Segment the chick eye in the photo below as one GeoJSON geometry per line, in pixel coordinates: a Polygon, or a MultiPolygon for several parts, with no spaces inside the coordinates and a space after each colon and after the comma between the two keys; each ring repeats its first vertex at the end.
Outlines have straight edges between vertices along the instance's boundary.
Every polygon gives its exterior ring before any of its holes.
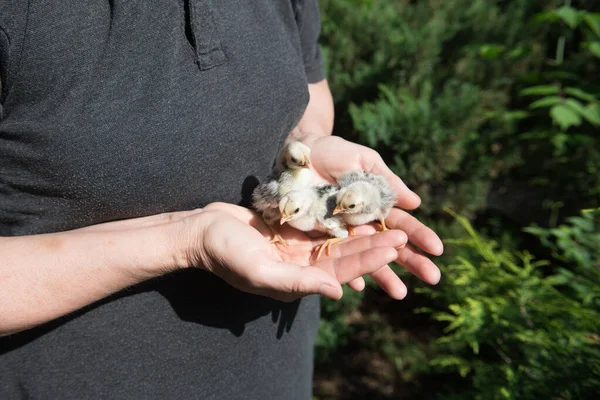
{"type": "Polygon", "coordinates": [[[297,164],[298,162],[298,160],[296,158],[292,157],[290,158],[292,159],[290,159],[292,163],[297,164]]]}
{"type": "Polygon", "coordinates": [[[299,208],[297,208],[296,210],[295,208],[294,214],[295,214],[299,212],[299,208]]]}
{"type": "Polygon", "coordinates": [[[351,204],[349,207],[351,209],[353,209],[357,206],[355,204],[351,204]]]}

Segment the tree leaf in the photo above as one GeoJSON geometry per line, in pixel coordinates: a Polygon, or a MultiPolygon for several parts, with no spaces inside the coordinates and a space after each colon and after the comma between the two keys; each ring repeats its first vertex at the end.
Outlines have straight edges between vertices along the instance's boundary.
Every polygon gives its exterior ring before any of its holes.
{"type": "Polygon", "coordinates": [[[548,96],[535,101],[529,105],[529,108],[532,109],[547,107],[549,107],[562,102],[563,98],[559,96],[548,96]]]}
{"type": "Polygon", "coordinates": [[[584,107],[584,111],[582,114],[585,119],[591,124],[596,126],[600,126],[600,104],[596,103],[591,103],[584,107]]]}
{"type": "Polygon", "coordinates": [[[564,92],[574,97],[590,102],[596,101],[596,98],[592,95],[580,89],[573,87],[567,87],[564,92]]]}
{"type": "Polygon", "coordinates": [[[545,11],[545,12],[541,12],[535,15],[534,20],[534,21],[538,23],[543,22],[554,22],[558,20],[558,17],[555,11],[545,11]]]}
{"type": "Polygon", "coordinates": [[[600,58],[600,42],[596,41],[592,42],[588,45],[588,48],[593,55],[599,58],[600,58]]]}
{"type": "Polygon", "coordinates": [[[600,37],[600,20],[596,18],[592,15],[588,13],[586,13],[583,18],[584,20],[593,32],[599,37],[600,37]]]}
{"type": "Polygon", "coordinates": [[[567,6],[563,6],[556,11],[556,14],[572,29],[576,28],[580,21],[580,16],[577,10],[571,7],[567,6]]]}
{"type": "Polygon", "coordinates": [[[558,85],[552,84],[550,85],[541,85],[529,87],[521,91],[520,94],[524,96],[531,95],[553,95],[559,93],[559,89],[558,85]]]}
{"type": "Polygon", "coordinates": [[[504,47],[502,46],[491,44],[483,44],[479,49],[479,54],[484,58],[489,59],[493,59],[498,57],[504,51],[504,47]]]}
{"type": "Polygon", "coordinates": [[[550,109],[550,114],[553,120],[560,126],[563,131],[567,129],[572,126],[579,126],[581,123],[581,117],[569,108],[563,105],[555,105],[550,109]]]}
{"type": "Polygon", "coordinates": [[[582,103],[577,100],[570,98],[568,98],[564,100],[564,104],[577,114],[581,116],[585,113],[585,109],[582,103]]]}

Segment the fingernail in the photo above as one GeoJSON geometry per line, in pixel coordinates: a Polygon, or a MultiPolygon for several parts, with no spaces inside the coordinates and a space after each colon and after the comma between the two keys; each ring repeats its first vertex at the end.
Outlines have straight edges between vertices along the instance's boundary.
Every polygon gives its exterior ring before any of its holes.
{"type": "Polygon", "coordinates": [[[328,284],[322,284],[319,289],[319,293],[323,296],[334,299],[339,299],[341,294],[338,288],[332,286],[328,284]]]}

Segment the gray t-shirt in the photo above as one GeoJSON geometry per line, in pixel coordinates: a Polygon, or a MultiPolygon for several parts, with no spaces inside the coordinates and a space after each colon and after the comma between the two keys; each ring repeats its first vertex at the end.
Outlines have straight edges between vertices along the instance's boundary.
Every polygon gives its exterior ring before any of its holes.
{"type": "MultiPolygon", "coordinates": [[[[200,207],[215,201],[245,204],[254,185],[268,173],[278,148],[304,112],[308,100],[307,83],[324,79],[318,46],[319,18],[316,0],[177,0],[149,1],[102,0],[42,2],[0,0],[0,72],[2,79],[0,118],[0,236],[10,236],[62,231],[108,221],[200,207]]],[[[187,270],[142,283],[67,316],[22,333],[0,338],[0,398],[86,399],[98,398],[310,399],[314,341],[318,325],[318,299],[315,295],[289,304],[239,292],[205,271],[187,270]]]]}

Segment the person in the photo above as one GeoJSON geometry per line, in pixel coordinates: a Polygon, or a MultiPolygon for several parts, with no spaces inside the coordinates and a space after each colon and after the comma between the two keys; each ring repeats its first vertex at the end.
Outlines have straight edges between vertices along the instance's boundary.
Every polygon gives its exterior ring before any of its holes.
{"type": "Polygon", "coordinates": [[[442,254],[442,244],[436,234],[402,209],[415,209],[420,201],[386,165],[375,151],[333,136],[333,106],[317,42],[320,26],[317,0],[216,2],[211,0],[155,1],[16,2],[0,0],[0,73],[2,80],[0,139],[0,393],[2,399],[33,398],[129,398],[311,399],[313,351],[319,318],[319,296],[340,299],[342,283],[361,291],[367,274],[394,299],[402,299],[408,290],[387,264],[395,260],[430,285],[440,279],[439,269],[415,247],[433,255],[442,254]],[[319,241],[288,227],[282,234],[291,244],[288,250],[269,244],[270,232],[258,216],[247,208],[249,195],[260,179],[268,174],[277,150],[291,137],[310,146],[313,170],[322,180],[333,181],[346,170],[363,168],[386,176],[398,194],[398,206],[386,221],[391,230],[374,235],[372,226],[359,227],[357,234],[316,262],[310,251],[319,241]]]}

